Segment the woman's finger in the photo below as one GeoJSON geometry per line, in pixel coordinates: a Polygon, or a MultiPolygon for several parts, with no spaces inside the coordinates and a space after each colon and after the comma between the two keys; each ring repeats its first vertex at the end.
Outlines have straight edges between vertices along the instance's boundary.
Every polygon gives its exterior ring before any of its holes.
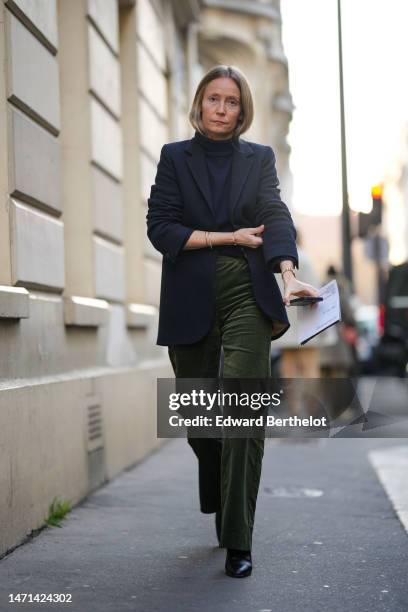
{"type": "Polygon", "coordinates": [[[251,237],[251,240],[249,246],[253,248],[256,248],[263,244],[263,242],[262,238],[258,237],[251,237]]]}
{"type": "Polygon", "coordinates": [[[315,297],[319,295],[317,289],[316,289],[311,285],[297,281],[292,280],[288,282],[292,282],[293,286],[291,286],[291,291],[297,295],[300,296],[313,296],[315,297]]]}
{"type": "Polygon", "coordinates": [[[264,226],[263,225],[253,228],[248,228],[248,231],[251,235],[263,232],[264,228],[264,226]]]}

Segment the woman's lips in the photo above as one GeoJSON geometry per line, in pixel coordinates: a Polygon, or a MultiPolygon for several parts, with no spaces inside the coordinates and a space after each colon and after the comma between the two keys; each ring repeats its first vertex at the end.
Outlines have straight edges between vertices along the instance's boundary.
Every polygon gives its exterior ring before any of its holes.
{"type": "Polygon", "coordinates": [[[213,122],[219,124],[224,125],[227,123],[220,121],[213,121],[213,122]]]}

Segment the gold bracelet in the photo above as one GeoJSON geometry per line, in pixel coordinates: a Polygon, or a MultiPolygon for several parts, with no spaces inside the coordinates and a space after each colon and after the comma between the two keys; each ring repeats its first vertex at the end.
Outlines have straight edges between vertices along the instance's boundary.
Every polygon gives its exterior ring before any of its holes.
{"type": "Polygon", "coordinates": [[[232,233],[233,237],[234,245],[237,246],[237,244],[235,236],[235,232],[233,231],[232,233]]]}
{"type": "Polygon", "coordinates": [[[281,270],[282,279],[283,278],[283,274],[286,272],[291,271],[295,278],[296,278],[296,274],[295,273],[294,268],[287,268],[283,270],[281,270]]]}

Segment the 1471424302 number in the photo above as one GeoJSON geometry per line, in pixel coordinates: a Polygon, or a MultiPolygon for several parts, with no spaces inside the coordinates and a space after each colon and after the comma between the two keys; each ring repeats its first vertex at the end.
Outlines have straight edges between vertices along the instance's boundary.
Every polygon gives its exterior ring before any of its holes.
{"type": "Polygon", "coordinates": [[[64,603],[72,603],[72,593],[52,593],[48,594],[42,593],[18,593],[14,594],[9,592],[9,603],[41,603],[45,602],[64,603]]]}

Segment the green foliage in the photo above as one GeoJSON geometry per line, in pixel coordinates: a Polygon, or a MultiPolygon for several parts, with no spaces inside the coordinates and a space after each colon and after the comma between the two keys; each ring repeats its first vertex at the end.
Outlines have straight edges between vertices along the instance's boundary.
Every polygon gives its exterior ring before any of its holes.
{"type": "Polygon", "coordinates": [[[61,527],[60,522],[71,509],[71,501],[69,500],[58,499],[58,497],[54,497],[53,501],[49,507],[49,512],[48,516],[45,520],[45,522],[48,526],[61,527]]]}

